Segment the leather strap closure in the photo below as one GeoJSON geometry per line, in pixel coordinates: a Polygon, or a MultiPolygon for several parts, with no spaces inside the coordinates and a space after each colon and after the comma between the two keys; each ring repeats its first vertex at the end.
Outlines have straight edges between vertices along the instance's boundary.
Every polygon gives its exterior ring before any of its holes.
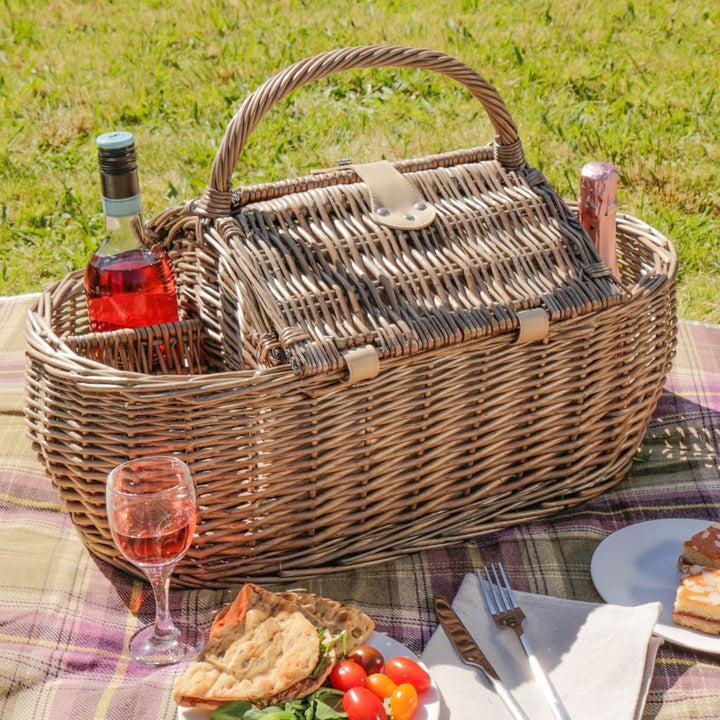
{"type": "Polygon", "coordinates": [[[422,198],[416,187],[389,162],[383,160],[370,163],[349,165],[362,179],[369,188],[373,220],[379,224],[398,230],[417,230],[427,227],[434,221],[436,214],[435,207],[422,198]]]}
{"type": "Polygon", "coordinates": [[[517,312],[517,316],[519,321],[519,333],[515,343],[520,344],[534,342],[547,339],[549,331],[549,316],[546,310],[541,307],[517,312]]]}
{"type": "Polygon", "coordinates": [[[345,383],[348,384],[354,384],[363,380],[371,379],[377,376],[379,372],[379,356],[374,346],[370,345],[366,345],[357,347],[341,352],[347,365],[349,376],[345,383]]]}

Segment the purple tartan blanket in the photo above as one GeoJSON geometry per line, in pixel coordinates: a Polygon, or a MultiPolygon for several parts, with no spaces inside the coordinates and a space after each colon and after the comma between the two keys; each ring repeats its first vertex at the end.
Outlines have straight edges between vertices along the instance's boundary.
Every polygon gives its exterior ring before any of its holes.
{"type": "MultiPolygon", "coordinates": [[[[181,668],[146,669],[129,662],[124,650],[136,626],[152,619],[153,605],[148,586],[93,559],[83,546],[26,439],[23,416],[24,317],[31,298],[0,298],[0,558],[0,718],[89,718],[169,720],[177,716],[170,690],[181,668]]],[[[305,584],[313,591],[357,604],[375,618],[378,628],[419,653],[436,627],[431,595],[439,592],[453,598],[465,573],[481,561],[501,560],[512,569],[512,581],[518,590],[600,602],[590,577],[590,559],[597,544],[609,533],[632,522],[666,516],[716,519],[720,518],[720,328],[681,322],[677,358],[637,462],[628,477],[610,492],[543,522],[515,527],[452,547],[422,553],[361,570],[329,575],[305,584]]],[[[720,718],[720,657],[703,656],[665,644],[660,650],[644,718],[720,718]]],[[[234,591],[190,591],[172,592],[173,614],[208,628],[217,611],[234,596],[234,591]]]]}

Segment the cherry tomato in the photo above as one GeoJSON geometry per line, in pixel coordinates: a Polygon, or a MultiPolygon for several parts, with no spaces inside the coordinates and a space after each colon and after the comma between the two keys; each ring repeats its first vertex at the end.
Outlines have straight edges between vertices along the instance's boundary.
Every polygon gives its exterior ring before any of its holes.
{"type": "Polygon", "coordinates": [[[418,704],[418,694],[416,689],[411,683],[404,683],[396,687],[390,698],[390,706],[394,720],[410,720],[416,709],[418,704]]]}
{"type": "Polygon", "coordinates": [[[343,697],[342,704],[343,710],[348,714],[348,720],[387,720],[387,714],[383,702],[364,687],[356,687],[347,691],[343,697]]]}
{"type": "Polygon", "coordinates": [[[389,659],[386,663],[385,672],[398,686],[404,683],[409,683],[413,685],[419,694],[427,690],[431,685],[431,679],[428,673],[416,662],[410,658],[401,656],[389,659]]]}
{"type": "Polygon", "coordinates": [[[367,676],[365,687],[369,690],[381,700],[383,700],[391,696],[397,687],[396,683],[383,673],[372,673],[367,676]]]}
{"type": "Polygon", "coordinates": [[[347,659],[355,662],[361,665],[368,675],[375,673],[381,673],[384,666],[384,659],[382,655],[377,649],[370,646],[362,645],[355,648],[348,653],[347,659]]]}
{"type": "Polygon", "coordinates": [[[334,688],[346,692],[351,689],[364,686],[367,678],[367,674],[363,668],[357,663],[347,660],[343,660],[335,665],[332,670],[330,676],[330,682],[334,688]]]}

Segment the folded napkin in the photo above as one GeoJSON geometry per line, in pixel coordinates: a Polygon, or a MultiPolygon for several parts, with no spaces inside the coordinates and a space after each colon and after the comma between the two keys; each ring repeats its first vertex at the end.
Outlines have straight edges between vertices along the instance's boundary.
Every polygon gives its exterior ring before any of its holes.
{"type": "MultiPolygon", "coordinates": [[[[632,607],[574,601],[516,591],[516,597],[526,616],[524,627],[540,661],[573,720],[636,720],[641,717],[653,670],[655,657],[660,641],[651,635],[660,610],[659,602],[632,607]]],[[[516,635],[511,629],[499,626],[490,618],[476,576],[466,575],[452,605],[519,704],[533,720],[553,720],[553,715],[530,671],[527,658],[516,635]]],[[[463,664],[443,629],[439,626],[422,653],[422,660],[429,668],[443,699],[440,717],[461,720],[472,717],[505,718],[510,716],[505,706],[481,672],[463,664]]]]}

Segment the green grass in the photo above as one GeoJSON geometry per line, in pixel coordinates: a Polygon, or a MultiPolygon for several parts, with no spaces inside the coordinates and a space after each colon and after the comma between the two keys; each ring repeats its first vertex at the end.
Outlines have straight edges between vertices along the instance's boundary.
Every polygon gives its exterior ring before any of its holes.
{"type": "MultiPolygon", "coordinates": [[[[276,71],[301,58],[340,46],[379,43],[403,44],[444,50],[475,68],[496,86],[516,121],[530,163],[542,170],[562,196],[576,197],[580,167],[592,159],[612,160],[621,169],[620,209],[639,217],[673,239],[680,256],[679,309],[682,318],[720,323],[720,230],[718,72],[720,13],[715,2],[537,0],[481,2],[477,0],[409,0],[244,2],[240,0],[51,2],[47,0],[4,0],[0,9],[0,295],[33,291],[85,264],[102,231],[94,136],[109,129],[128,129],[136,134],[146,218],[181,200],[202,193],[226,124],[247,94],[276,71]]],[[[480,107],[461,87],[438,75],[399,69],[342,73],[298,91],[265,116],[242,153],[234,177],[234,185],[284,178],[350,155],[357,160],[407,157],[488,142],[494,134],[480,107]]]]}

